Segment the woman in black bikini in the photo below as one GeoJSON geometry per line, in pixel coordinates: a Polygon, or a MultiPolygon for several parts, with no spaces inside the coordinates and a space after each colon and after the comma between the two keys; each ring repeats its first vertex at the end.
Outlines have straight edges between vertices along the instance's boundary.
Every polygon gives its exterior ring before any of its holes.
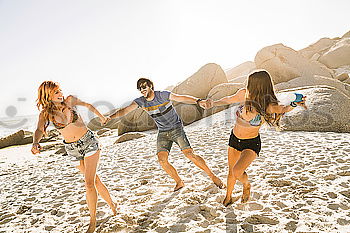
{"type": "Polygon", "coordinates": [[[225,97],[219,100],[211,102],[208,107],[232,104],[233,103],[243,103],[238,108],[236,113],[237,119],[233,129],[232,129],[229,141],[228,154],[228,164],[229,168],[227,182],[227,192],[223,204],[227,206],[232,203],[232,191],[237,180],[241,181],[243,185],[243,194],[241,200],[243,203],[247,202],[250,196],[250,185],[246,171],[247,168],[258,155],[261,148],[261,144],[259,132],[261,125],[265,122],[272,126],[279,126],[280,119],[283,114],[292,110],[297,105],[305,107],[305,97],[299,102],[293,102],[287,106],[279,105],[274,91],[272,79],[267,71],[263,70],[257,70],[249,75],[247,87],[238,91],[235,95],[225,97]]]}
{"type": "Polygon", "coordinates": [[[71,96],[64,98],[59,86],[56,82],[46,81],[39,86],[38,93],[37,106],[40,112],[37,128],[33,137],[33,145],[31,150],[33,154],[40,153],[41,148],[39,142],[45,132],[49,122],[52,122],[62,135],[64,139],[65,148],[68,154],[76,161],[80,163],[77,167],[84,175],[85,179],[86,195],[87,202],[90,213],[90,223],[87,232],[95,232],[96,224],[97,191],[101,196],[108,204],[112,210],[114,215],[116,215],[116,205],[112,200],[109,192],[96,173],[100,155],[99,144],[93,132],[87,128],[82,119],[75,110],[75,106],[79,105],[86,107],[100,118],[101,124],[107,123],[108,118],[104,117],[100,112],[91,105],[82,101],[75,97],[71,96]]]}

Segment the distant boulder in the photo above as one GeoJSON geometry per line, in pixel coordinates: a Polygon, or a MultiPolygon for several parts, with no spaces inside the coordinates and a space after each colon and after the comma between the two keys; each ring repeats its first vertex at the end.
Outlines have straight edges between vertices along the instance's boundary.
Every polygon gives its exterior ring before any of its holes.
{"type": "Polygon", "coordinates": [[[312,76],[314,77],[299,77],[291,80],[287,82],[280,83],[276,85],[275,86],[275,90],[278,91],[294,88],[311,87],[322,85],[323,86],[328,86],[336,88],[341,92],[350,97],[350,85],[342,82],[338,80],[331,78],[324,77],[316,75],[312,76]]]}
{"type": "Polygon", "coordinates": [[[348,79],[349,79],[349,74],[347,73],[342,73],[338,75],[337,74],[336,79],[340,81],[344,81],[348,79]]]}
{"type": "Polygon", "coordinates": [[[175,106],[176,111],[179,115],[184,125],[187,125],[192,123],[202,118],[203,113],[203,109],[200,107],[196,105],[188,104],[184,104],[182,103],[175,106]]]}
{"type": "Polygon", "coordinates": [[[316,60],[325,52],[335,44],[338,40],[327,38],[322,38],[315,43],[303,49],[299,50],[299,53],[305,57],[312,60],[316,60]]]}
{"type": "Polygon", "coordinates": [[[22,130],[19,131],[6,137],[0,139],[0,148],[3,148],[14,145],[20,145],[22,142],[24,138],[24,131],[22,130]]]}
{"type": "Polygon", "coordinates": [[[144,131],[154,129],[156,128],[156,125],[153,119],[149,116],[147,112],[141,108],[137,108],[137,109],[120,118],[120,122],[118,125],[118,135],[121,135],[127,132],[133,132],[144,131]]]}
{"type": "MultiPolygon", "coordinates": [[[[28,131],[20,130],[17,132],[5,137],[0,139],[0,149],[3,148],[11,146],[22,145],[29,144],[33,142],[33,138],[31,135],[33,134],[28,131]]],[[[41,139],[40,143],[41,142],[43,142],[54,141],[58,139],[56,136],[52,136],[50,137],[41,139]]]]}
{"type": "Polygon", "coordinates": [[[248,75],[241,75],[243,76],[239,76],[235,78],[229,80],[229,83],[240,83],[246,85],[247,83],[248,75]]]}
{"type": "Polygon", "coordinates": [[[330,48],[329,48],[327,52],[323,53],[319,58],[318,61],[330,68],[337,68],[341,66],[348,65],[350,65],[350,38],[343,38],[330,48]]]}
{"type": "Polygon", "coordinates": [[[230,80],[234,79],[238,77],[245,76],[252,72],[256,67],[255,63],[251,61],[248,61],[226,71],[225,72],[228,80],[230,80]]]}
{"type": "Polygon", "coordinates": [[[350,31],[349,31],[343,35],[342,38],[350,38],[350,31]]]}
{"type": "MultiPolygon", "coordinates": [[[[118,118],[110,120],[106,125],[101,125],[101,123],[99,117],[96,117],[91,120],[90,121],[87,125],[87,126],[90,130],[95,131],[105,128],[113,129],[117,129],[119,125],[120,121],[120,119],[118,118]]],[[[120,109],[121,108],[117,108],[105,114],[108,115],[109,115],[120,109]]]]}
{"type": "Polygon", "coordinates": [[[178,94],[184,94],[189,95],[200,98],[205,98],[211,89],[215,86],[222,83],[227,83],[228,81],[225,73],[219,65],[213,63],[209,63],[202,67],[194,74],[190,77],[173,88],[172,92],[178,94]]]}
{"type": "Polygon", "coordinates": [[[300,54],[296,51],[282,44],[278,44],[269,46],[262,49],[256,54],[255,59],[255,63],[257,68],[267,70],[270,74],[275,84],[288,81],[297,77],[310,77],[314,75],[319,75],[331,78],[333,77],[333,72],[322,64],[316,61],[311,61],[300,54]]]}

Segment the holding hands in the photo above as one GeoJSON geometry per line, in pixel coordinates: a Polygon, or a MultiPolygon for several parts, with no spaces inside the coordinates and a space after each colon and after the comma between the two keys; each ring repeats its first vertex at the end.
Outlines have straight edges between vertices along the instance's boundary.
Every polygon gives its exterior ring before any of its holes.
{"type": "Polygon", "coordinates": [[[205,99],[207,100],[202,100],[198,102],[199,106],[203,108],[204,109],[209,109],[213,107],[213,100],[211,99],[205,99]]]}
{"type": "Polygon", "coordinates": [[[101,116],[100,118],[101,126],[103,126],[107,124],[111,119],[109,116],[101,116]]]}

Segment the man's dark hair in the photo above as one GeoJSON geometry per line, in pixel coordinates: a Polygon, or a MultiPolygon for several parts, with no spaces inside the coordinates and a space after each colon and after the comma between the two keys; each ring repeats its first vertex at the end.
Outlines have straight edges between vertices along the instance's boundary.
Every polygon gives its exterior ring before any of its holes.
{"type": "Polygon", "coordinates": [[[153,90],[154,90],[154,86],[153,82],[149,79],[145,78],[140,78],[137,82],[137,89],[140,89],[140,86],[145,83],[146,83],[148,87],[149,87],[153,90]]]}

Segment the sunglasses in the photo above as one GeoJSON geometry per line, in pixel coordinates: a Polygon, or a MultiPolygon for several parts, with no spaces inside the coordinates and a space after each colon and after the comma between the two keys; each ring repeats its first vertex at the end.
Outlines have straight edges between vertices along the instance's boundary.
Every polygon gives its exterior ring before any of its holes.
{"type": "Polygon", "coordinates": [[[147,89],[148,85],[147,87],[147,84],[142,84],[144,85],[140,85],[138,89],[140,91],[144,89],[147,89]]]}

